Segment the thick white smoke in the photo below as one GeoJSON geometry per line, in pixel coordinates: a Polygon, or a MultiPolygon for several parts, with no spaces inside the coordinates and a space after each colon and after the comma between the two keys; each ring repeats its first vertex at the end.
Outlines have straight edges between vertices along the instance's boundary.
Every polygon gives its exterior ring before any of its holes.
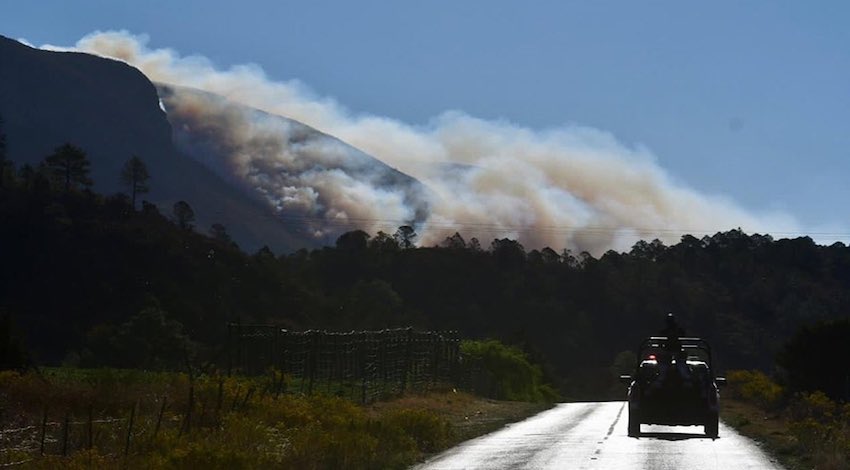
{"type": "Polygon", "coordinates": [[[427,209],[424,191],[416,181],[356,149],[296,121],[260,112],[209,93],[166,85],[159,85],[159,94],[173,128],[177,146],[216,171],[226,180],[268,203],[278,214],[298,218],[300,231],[321,237],[356,227],[372,228],[378,221],[377,216],[387,221],[407,221],[422,220],[427,209]]]}
{"type": "MultiPolygon", "coordinates": [[[[258,66],[248,65],[219,70],[202,56],[183,57],[168,49],[148,50],[145,37],[122,32],[98,32],[79,40],[75,49],[125,61],[139,69],[153,81],[202,90],[274,115],[291,118],[339,138],[390,165],[420,180],[427,186],[430,212],[417,227],[421,244],[434,244],[458,230],[466,237],[478,236],[484,243],[495,237],[515,237],[528,247],[547,246],[599,253],[608,249],[626,249],[638,239],[658,238],[673,243],[684,233],[699,234],[738,227],[748,231],[796,231],[796,222],[782,214],[757,215],[744,210],[726,198],[706,195],[672,181],[647,149],[624,146],[608,133],[584,127],[571,126],[539,131],[507,123],[481,120],[459,112],[447,112],[423,126],[412,126],[390,118],[351,114],[331,99],[318,97],[297,81],[279,82],[270,80],[258,66]]],[[[358,221],[360,227],[373,234],[412,220],[415,210],[402,196],[342,169],[331,174],[292,174],[286,133],[264,121],[241,117],[228,135],[235,148],[248,148],[244,141],[262,135],[264,152],[232,156],[232,176],[243,185],[277,193],[270,201],[288,200],[305,207],[322,197],[325,210],[333,206],[334,218],[358,221]],[[289,176],[281,181],[275,172],[284,166],[289,176]],[[239,167],[239,159],[253,162],[239,167]]],[[[312,149],[313,158],[334,158],[334,154],[322,156],[321,149],[312,149]]],[[[215,108],[195,102],[208,113],[215,108]]]]}

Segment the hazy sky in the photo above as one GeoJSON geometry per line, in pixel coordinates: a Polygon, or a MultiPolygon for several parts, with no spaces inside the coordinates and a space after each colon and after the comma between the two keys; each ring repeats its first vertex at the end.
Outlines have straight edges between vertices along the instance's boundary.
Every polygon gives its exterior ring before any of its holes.
{"type": "Polygon", "coordinates": [[[222,68],[249,62],[259,64],[273,80],[299,79],[318,95],[332,97],[355,114],[364,113],[393,117],[411,124],[424,124],[445,110],[460,110],[481,118],[507,121],[540,130],[575,123],[611,132],[627,146],[645,145],[678,181],[705,193],[727,196],[753,211],[778,210],[790,213],[810,232],[840,232],[850,239],[850,29],[850,2],[736,2],[621,2],[383,1],[265,1],[215,2],[197,0],[128,2],[102,0],[0,1],[0,34],[40,44],[70,45],[94,30],[125,29],[135,34],[149,34],[151,48],[170,47],[182,54],[203,54],[222,68]]]}

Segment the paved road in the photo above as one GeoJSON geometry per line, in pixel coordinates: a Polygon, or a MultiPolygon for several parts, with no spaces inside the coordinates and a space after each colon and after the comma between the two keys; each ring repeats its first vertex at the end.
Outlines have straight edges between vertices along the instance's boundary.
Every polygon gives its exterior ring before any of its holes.
{"type": "Polygon", "coordinates": [[[705,438],[702,426],[673,427],[642,425],[643,436],[636,438],[628,438],[626,426],[628,410],[624,402],[562,403],[552,409],[488,435],[467,442],[445,452],[414,468],[418,470],[479,469],[534,469],[677,470],[681,469],[694,470],[712,469],[729,470],[753,469],[766,470],[782,468],[751,441],[721,423],[719,439],[705,438]]]}

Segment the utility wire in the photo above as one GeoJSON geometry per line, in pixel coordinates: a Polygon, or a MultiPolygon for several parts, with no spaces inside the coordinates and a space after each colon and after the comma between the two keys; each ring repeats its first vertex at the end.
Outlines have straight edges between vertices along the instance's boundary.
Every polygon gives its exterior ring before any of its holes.
{"type": "MultiPolygon", "coordinates": [[[[641,233],[668,235],[685,234],[704,234],[709,235],[725,231],[718,229],[671,228],[585,226],[522,225],[474,222],[427,222],[426,225],[431,228],[458,229],[465,229],[494,232],[499,231],[507,231],[545,233],[590,233],[609,234],[630,231],[641,233]]],[[[417,225],[408,221],[396,219],[387,219],[356,217],[349,217],[345,219],[336,219],[319,216],[299,215],[286,215],[276,217],[283,221],[317,222],[326,227],[356,227],[364,225],[385,225],[389,227],[397,227],[401,225],[417,225]]],[[[771,235],[793,236],[850,237],[850,232],[829,232],[773,230],[759,231],[771,235]]]]}

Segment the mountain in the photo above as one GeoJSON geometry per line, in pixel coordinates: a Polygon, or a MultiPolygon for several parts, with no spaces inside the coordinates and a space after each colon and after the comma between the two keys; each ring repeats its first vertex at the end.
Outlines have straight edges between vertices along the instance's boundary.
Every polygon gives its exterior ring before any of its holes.
{"type": "Polygon", "coordinates": [[[265,245],[280,253],[329,242],[351,225],[334,225],[336,186],[311,186],[310,177],[321,173],[346,176],[345,185],[363,185],[397,193],[412,209],[411,224],[428,210],[421,184],[360,151],[303,124],[229,103],[226,99],[195,91],[151,83],[140,71],[122,62],[82,53],[49,51],[32,48],[0,35],[0,114],[3,118],[9,159],[19,166],[26,163],[35,166],[56,147],[68,141],[85,150],[91,162],[91,173],[96,191],[108,194],[128,190],[120,183],[120,169],[133,154],[141,157],[151,173],[150,192],[142,196],[168,215],[174,202],[185,199],[195,211],[197,231],[206,231],[214,223],[222,223],[241,247],[251,252],[265,245]],[[269,147],[252,147],[253,165],[249,168],[234,168],[233,158],[245,160],[245,148],[235,140],[221,138],[231,132],[227,124],[242,115],[277,123],[275,130],[287,129],[292,132],[274,139],[276,153],[268,155],[269,147]],[[180,105],[192,100],[215,104],[221,115],[189,113],[180,105]],[[298,165],[284,168],[273,161],[282,149],[287,158],[298,165]],[[296,204],[306,193],[314,204],[309,208],[296,204]]]}
{"type": "Polygon", "coordinates": [[[175,144],[181,151],[204,164],[225,180],[273,208],[280,217],[286,220],[296,219],[307,230],[332,243],[341,230],[370,229],[381,219],[395,220],[400,223],[414,224],[425,219],[429,212],[429,192],[419,181],[332,136],[292,119],[266,113],[208,92],[166,84],[156,85],[169,121],[172,125],[175,144]],[[382,198],[385,204],[376,204],[374,200],[382,198]]]}

